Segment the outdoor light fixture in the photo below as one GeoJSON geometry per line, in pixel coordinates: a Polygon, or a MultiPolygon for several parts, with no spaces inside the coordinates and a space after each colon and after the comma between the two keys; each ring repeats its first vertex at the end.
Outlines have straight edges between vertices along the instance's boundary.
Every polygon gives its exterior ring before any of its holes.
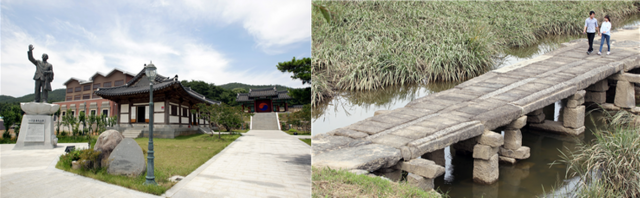
{"type": "Polygon", "coordinates": [[[150,88],[149,95],[150,99],[149,106],[149,139],[147,157],[148,160],[147,165],[147,173],[146,180],[144,185],[157,185],[154,174],[154,161],[153,138],[153,126],[154,118],[153,111],[154,113],[153,94],[153,83],[156,76],[156,68],[150,60],[150,64],[145,65],[145,73],[149,80],[150,88]]]}
{"type": "Polygon", "coordinates": [[[145,73],[147,77],[148,77],[150,82],[154,82],[153,81],[156,77],[157,76],[156,72],[156,68],[150,60],[150,64],[147,64],[145,67],[145,73]]]}

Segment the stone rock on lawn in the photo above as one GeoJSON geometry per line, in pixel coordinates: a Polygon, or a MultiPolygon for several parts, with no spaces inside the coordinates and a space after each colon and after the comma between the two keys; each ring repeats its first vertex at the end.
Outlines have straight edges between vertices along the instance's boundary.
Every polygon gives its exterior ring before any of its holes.
{"type": "Polygon", "coordinates": [[[138,176],[145,170],[145,161],[144,156],[142,150],[138,144],[132,138],[126,138],[120,142],[113,151],[108,159],[108,164],[107,173],[117,175],[138,176]]]}
{"type": "Polygon", "coordinates": [[[94,150],[96,151],[100,151],[101,153],[99,159],[99,160],[103,162],[101,163],[102,167],[104,167],[108,164],[104,161],[104,159],[108,159],[110,155],[115,148],[124,138],[124,137],[121,133],[116,130],[108,130],[100,134],[100,135],[95,145],[94,146],[94,150]]]}
{"type": "Polygon", "coordinates": [[[376,144],[371,144],[362,146],[345,148],[343,149],[330,151],[318,154],[313,156],[312,165],[316,167],[328,167],[334,169],[343,169],[348,170],[359,169],[369,171],[369,172],[377,170],[381,168],[388,168],[395,165],[401,158],[401,153],[398,149],[388,146],[376,144]]]}

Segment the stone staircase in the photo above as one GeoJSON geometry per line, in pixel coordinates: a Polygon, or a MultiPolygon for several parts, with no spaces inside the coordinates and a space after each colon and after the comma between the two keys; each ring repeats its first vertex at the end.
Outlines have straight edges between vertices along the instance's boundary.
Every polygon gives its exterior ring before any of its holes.
{"type": "Polygon", "coordinates": [[[255,113],[253,117],[252,118],[252,130],[279,130],[278,126],[277,117],[276,113],[270,112],[272,113],[255,113]]]}
{"type": "Polygon", "coordinates": [[[132,128],[134,129],[127,129],[123,132],[123,136],[126,138],[130,138],[134,139],[140,137],[142,134],[142,129],[138,129],[132,128]]]}

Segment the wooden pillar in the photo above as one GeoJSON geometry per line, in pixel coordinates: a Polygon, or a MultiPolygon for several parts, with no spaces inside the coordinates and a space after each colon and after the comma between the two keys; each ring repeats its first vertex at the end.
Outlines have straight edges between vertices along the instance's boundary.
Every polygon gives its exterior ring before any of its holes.
{"type": "Polygon", "coordinates": [[[129,101],[128,110],[128,122],[131,127],[132,125],[131,118],[132,112],[132,108],[133,104],[132,101],[129,101]]]}
{"type": "Polygon", "coordinates": [[[244,113],[244,104],[242,104],[242,110],[244,113]]]}
{"type": "Polygon", "coordinates": [[[189,125],[193,125],[192,116],[192,111],[191,106],[193,106],[189,103],[188,102],[189,107],[188,108],[189,124],[189,125]]]}
{"type": "Polygon", "coordinates": [[[164,124],[167,125],[169,124],[169,122],[170,108],[171,108],[169,104],[169,100],[168,98],[164,98],[164,124]]]}
{"type": "Polygon", "coordinates": [[[275,110],[275,109],[273,105],[273,101],[271,98],[270,103],[270,107],[272,108],[272,112],[276,111],[275,110]]]}
{"type": "Polygon", "coordinates": [[[178,105],[178,111],[179,123],[179,127],[181,127],[182,123],[182,119],[183,115],[181,114],[183,113],[182,109],[181,105],[182,107],[182,99],[180,99],[178,105]]]}
{"type": "Polygon", "coordinates": [[[288,106],[286,102],[284,103],[285,111],[286,113],[288,110],[288,106]]]}
{"type": "Polygon", "coordinates": [[[119,101],[117,104],[117,124],[119,128],[121,124],[121,105],[119,101]]]}

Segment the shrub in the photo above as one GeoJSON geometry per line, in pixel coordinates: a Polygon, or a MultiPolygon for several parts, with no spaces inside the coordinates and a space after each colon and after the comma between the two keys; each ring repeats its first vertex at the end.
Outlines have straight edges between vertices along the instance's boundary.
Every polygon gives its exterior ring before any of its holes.
{"type": "Polygon", "coordinates": [[[299,131],[293,128],[292,128],[287,131],[292,132],[297,132],[299,131]]]}
{"type": "Polygon", "coordinates": [[[80,154],[81,150],[74,150],[70,152],[60,156],[60,164],[65,168],[71,168],[72,166],[72,161],[76,161],[80,159],[80,154]]]}

